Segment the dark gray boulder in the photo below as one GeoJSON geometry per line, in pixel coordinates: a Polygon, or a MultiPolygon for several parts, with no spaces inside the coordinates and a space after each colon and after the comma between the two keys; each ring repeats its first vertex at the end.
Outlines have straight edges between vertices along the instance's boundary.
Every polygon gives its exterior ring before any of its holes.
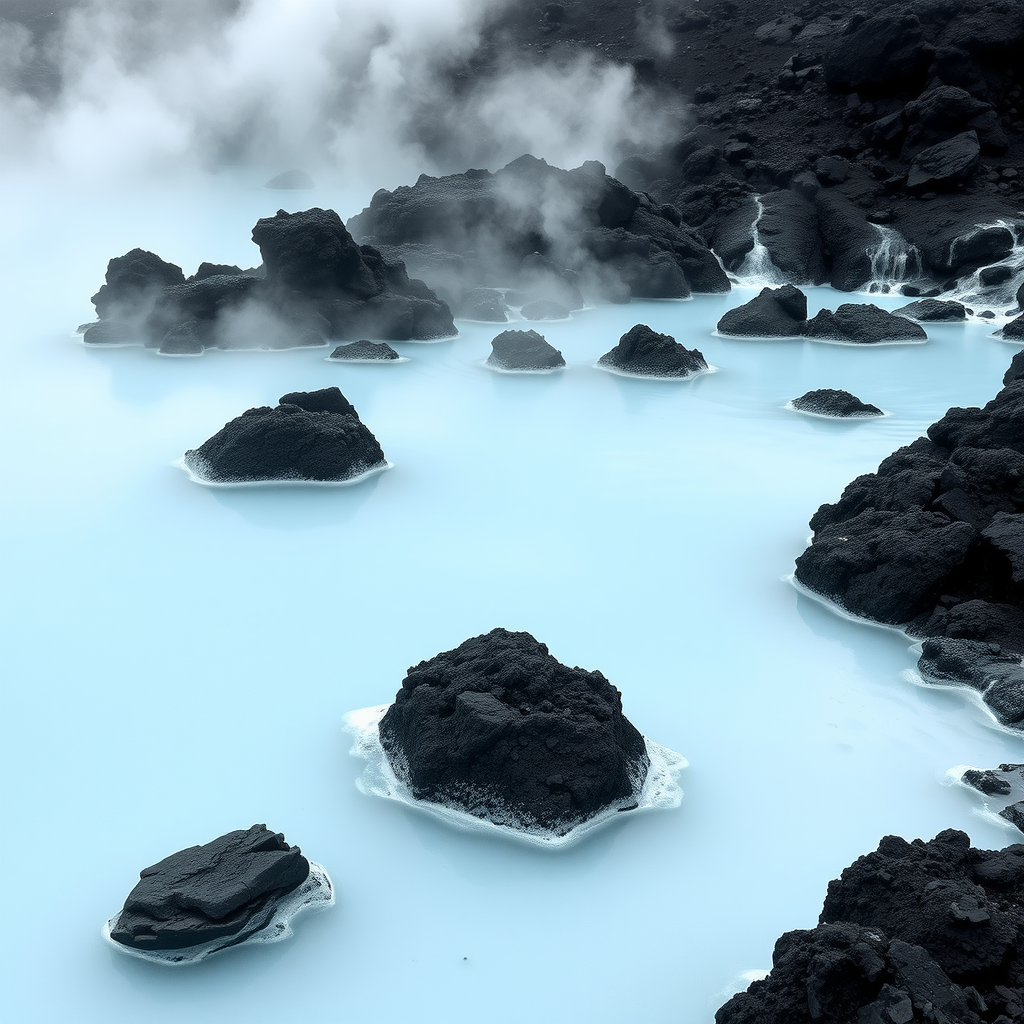
{"type": "Polygon", "coordinates": [[[521,307],[520,313],[525,319],[533,321],[540,320],[557,320],[569,318],[572,313],[569,309],[557,302],[549,300],[540,299],[528,302],[521,307]]]}
{"type": "Polygon", "coordinates": [[[385,342],[373,342],[366,340],[361,340],[336,347],[329,357],[334,360],[362,361],[396,361],[401,358],[398,352],[385,342]]]}
{"type": "Polygon", "coordinates": [[[883,415],[882,410],[871,404],[865,403],[845,390],[827,389],[816,389],[808,392],[792,401],[791,406],[798,411],[839,418],[863,418],[883,415]]]}
{"type": "Polygon", "coordinates": [[[598,359],[598,365],[632,375],[660,377],[686,378],[707,370],[708,365],[699,350],[689,350],[669,336],[655,332],[648,325],[637,324],[621,337],[617,345],[598,359]]]}
{"type": "Polygon", "coordinates": [[[976,131],[969,131],[922,150],[912,161],[907,181],[907,189],[918,192],[951,190],[969,180],[977,170],[980,163],[981,151],[976,131]]]}
{"type": "Polygon", "coordinates": [[[825,264],[816,205],[788,189],[767,193],[761,197],[762,213],[757,225],[759,238],[767,251],[772,263],[788,280],[815,285],[825,283],[829,277],[825,264]]]}
{"type": "Polygon", "coordinates": [[[497,289],[480,287],[470,289],[462,295],[457,307],[457,314],[462,318],[480,321],[498,323],[505,323],[508,319],[508,310],[501,291],[497,289]]]}
{"type": "Polygon", "coordinates": [[[543,336],[534,331],[504,331],[492,340],[492,351],[486,360],[489,365],[508,371],[523,370],[547,370],[566,366],[562,353],[549,344],[543,336]]]}
{"type": "Polygon", "coordinates": [[[223,947],[237,944],[269,924],[281,899],[301,885],[308,878],[311,866],[298,847],[289,846],[282,835],[270,832],[265,825],[254,825],[249,829],[230,832],[204,845],[186,848],[143,870],[109,933],[114,941],[138,951],[183,950],[216,940],[223,947]]]}
{"type": "Polygon", "coordinates": [[[1018,341],[1024,341],[1024,313],[1013,320],[1004,325],[1000,332],[1002,337],[1018,341]]]}
{"type": "Polygon", "coordinates": [[[921,322],[963,322],[966,318],[966,310],[962,303],[949,300],[942,300],[934,298],[924,298],[901,307],[894,311],[897,315],[921,322]]]}
{"type": "Polygon", "coordinates": [[[412,667],[379,726],[380,740],[393,769],[410,787],[415,798],[451,806],[491,822],[517,829],[562,835],[604,810],[635,807],[650,763],[642,736],[622,714],[620,693],[599,673],[562,665],[529,634],[496,629],[412,667]]]}
{"type": "Polygon", "coordinates": [[[184,284],[185,279],[180,267],[166,262],[153,253],[137,248],[122,256],[111,259],[108,263],[104,284],[91,299],[101,320],[114,319],[141,318],[136,311],[166,287],[184,284]]]}
{"type": "Polygon", "coordinates": [[[721,334],[740,337],[794,337],[802,334],[807,317],[806,294],[790,284],[776,288],[766,287],[754,298],[740,306],[726,312],[718,322],[717,329],[721,334]]]}
{"type": "Polygon", "coordinates": [[[344,482],[375,469],[385,468],[387,464],[379,444],[338,388],[330,387],[319,391],[291,393],[283,396],[277,408],[261,407],[250,409],[232,421],[197,449],[186,452],[183,465],[202,483],[250,483],[280,481],[344,482]]]}
{"type": "Polygon", "coordinates": [[[851,304],[840,305],[834,312],[826,309],[821,310],[804,325],[804,334],[812,339],[864,344],[900,341],[927,341],[927,333],[915,322],[888,312],[872,304],[851,304]]]}

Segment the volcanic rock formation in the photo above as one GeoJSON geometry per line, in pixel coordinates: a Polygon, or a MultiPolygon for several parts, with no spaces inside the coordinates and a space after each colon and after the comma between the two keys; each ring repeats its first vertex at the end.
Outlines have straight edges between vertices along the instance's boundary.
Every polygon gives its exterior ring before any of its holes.
{"type": "Polygon", "coordinates": [[[836,1024],[928,1021],[967,1024],[1021,1020],[1024,1010],[1024,844],[992,852],[972,848],[967,834],[948,829],[929,842],[886,836],[874,852],[860,858],[830,884],[817,928],[788,932],[776,942],[771,973],[731,999],[716,1013],[715,1024],[836,1024]]]}
{"type": "Polygon", "coordinates": [[[670,336],[655,332],[647,325],[637,324],[621,337],[617,345],[600,357],[597,365],[626,374],[656,377],[687,378],[708,370],[708,364],[697,349],[689,350],[670,336]]]}
{"type": "Polygon", "coordinates": [[[379,727],[380,740],[395,773],[409,785],[415,798],[453,807],[496,824],[562,835],[606,809],[626,810],[636,806],[650,764],[643,737],[622,714],[620,693],[599,673],[562,665],[528,633],[496,629],[412,667],[379,727]]]}
{"type": "Polygon", "coordinates": [[[197,449],[188,451],[183,458],[184,465],[199,482],[223,484],[292,481],[346,482],[387,466],[383,451],[375,438],[337,387],[282,395],[279,406],[252,408],[230,422],[197,449]]]}
{"type": "Polygon", "coordinates": [[[508,371],[528,371],[549,370],[565,366],[565,361],[560,351],[549,344],[544,337],[532,330],[529,331],[504,331],[492,340],[492,351],[487,360],[489,365],[508,371]]]}
{"type": "Polygon", "coordinates": [[[927,341],[927,334],[919,324],[904,317],[890,313],[872,304],[842,304],[834,311],[822,309],[804,325],[803,333],[807,337],[819,340],[863,344],[875,344],[885,342],[916,341],[927,341]]]}
{"type": "Polygon", "coordinates": [[[718,322],[717,329],[721,334],[742,337],[789,337],[802,335],[807,318],[807,303],[805,294],[790,284],[777,288],[765,288],[754,298],[745,303],[726,312],[718,322]]]}
{"type": "Polygon", "coordinates": [[[845,390],[827,389],[817,389],[806,393],[791,402],[792,408],[802,412],[812,413],[818,415],[842,418],[873,417],[883,415],[882,411],[874,405],[865,403],[845,390]]]}
{"type": "Polygon", "coordinates": [[[396,350],[384,342],[372,342],[364,339],[336,347],[329,357],[329,359],[362,362],[396,361],[401,358],[396,350]]]}
{"type": "Polygon", "coordinates": [[[204,845],[186,848],[143,870],[109,932],[114,941],[138,951],[179,950],[217,941],[219,949],[236,944],[269,925],[282,898],[299,887],[310,875],[310,865],[298,847],[289,846],[282,835],[270,832],[265,825],[254,825],[248,829],[228,833],[204,845]]]}
{"type": "Polygon", "coordinates": [[[898,308],[895,313],[900,316],[920,322],[963,322],[966,318],[966,310],[962,303],[932,298],[924,298],[898,308]]]}

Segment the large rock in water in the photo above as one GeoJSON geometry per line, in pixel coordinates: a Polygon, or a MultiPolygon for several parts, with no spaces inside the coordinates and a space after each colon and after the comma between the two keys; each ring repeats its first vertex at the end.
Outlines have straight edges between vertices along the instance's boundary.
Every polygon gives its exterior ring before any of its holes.
{"type": "Polygon", "coordinates": [[[966,309],[961,302],[931,298],[924,298],[900,307],[895,311],[897,315],[921,322],[963,322],[966,318],[966,309]]]}
{"type": "Polygon", "coordinates": [[[230,422],[197,449],[188,451],[184,457],[184,464],[201,483],[247,483],[281,481],[343,482],[387,465],[383,451],[375,438],[336,386],[313,392],[299,392],[283,395],[277,408],[263,407],[250,409],[230,422]]]}
{"type": "Polygon", "coordinates": [[[524,370],[548,370],[566,366],[565,361],[560,351],[549,344],[544,337],[532,330],[529,331],[504,331],[492,340],[492,351],[487,360],[488,364],[507,371],[524,370]]]}
{"type": "MultiPolygon", "coordinates": [[[[950,637],[996,644],[1019,656],[1024,653],[1024,393],[1024,381],[1007,372],[1008,384],[982,409],[951,409],[920,438],[883,461],[875,473],[863,475],[848,485],[838,503],[823,505],[812,518],[813,543],[796,561],[796,577],[802,583],[855,614],[898,626],[919,637],[950,637]]],[[[1000,717],[1014,714],[1008,706],[1000,717]]]]}
{"type": "Polygon", "coordinates": [[[873,417],[882,415],[882,411],[874,405],[862,402],[859,398],[844,390],[830,389],[819,389],[808,392],[793,400],[791,404],[794,409],[819,415],[841,418],[873,417]]]}
{"type": "Polygon", "coordinates": [[[702,354],[697,349],[689,350],[669,336],[655,332],[647,325],[637,324],[621,337],[617,345],[599,358],[598,365],[632,375],[680,378],[689,377],[708,370],[708,366],[702,354]]]}
{"type": "Polygon", "coordinates": [[[980,1024],[996,1020],[1008,1022],[1024,1018],[1024,955],[1024,844],[990,852],[971,848],[968,835],[948,829],[929,842],[886,836],[875,852],[862,857],[830,883],[817,928],[786,933],[776,942],[771,973],[731,999],[715,1015],[716,1024],[908,1024],[918,1021],[951,1024],[980,1024]]]}
{"type": "Polygon", "coordinates": [[[308,878],[311,866],[298,847],[289,846],[281,834],[270,832],[265,825],[253,825],[250,829],[231,832],[203,845],[186,848],[143,870],[109,933],[113,940],[138,951],[179,950],[218,940],[224,946],[236,944],[268,925],[281,898],[298,888],[308,878]]]}
{"type": "Polygon", "coordinates": [[[806,294],[791,285],[785,285],[778,288],[764,288],[755,298],[725,313],[716,326],[721,334],[740,337],[792,337],[801,335],[807,318],[806,294]]]}
{"type": "Polygon", "coordinates": [[[821,340],[865,344],[902,341],[927,341],[927,334],[918,324],[906,318],[892,314],[872,304],[858,304],[850,303],[840,305],[835,312],[825,309],[820,311],[804,325],[804,335],[810,338],[821,340]]]}
{"type": "Polygon", "coordinates": [[[496,629],[412,667],[379,727],[381,743],[396,774],[407,782],[417,799],[448,805],[497,824],[564,835],[575,826],[609,808],[625,809],[636,805],[650,763],[643,738],[622,713],[620,693],[599,673],[562,665],[528,633],[496,629]]]}

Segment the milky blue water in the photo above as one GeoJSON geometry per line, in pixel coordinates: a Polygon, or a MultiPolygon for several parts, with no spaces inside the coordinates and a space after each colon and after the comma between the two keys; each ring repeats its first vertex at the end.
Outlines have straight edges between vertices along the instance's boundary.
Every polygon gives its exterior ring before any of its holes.
{"type": "MultiPolygon", "coordinates": [[[[315,192],[284,198],[226,178],[102,194],[15,181],[4,246],[5,314],[0,366],[3,461],[2,743],[5,907],[0,1018],[25,1024],[363,1020],[383,1024],[571,1021],[705,1024],[746,970],[767,967],[778,934],[815,923],[828,880],[887,833],[929,837],[945,827],[964,828],[984,848],[1014,841],[945,776],[951,765],[1021,761],[1021,741],[991,727],[960,693],[916,687],[900,677],[915,662],[900,634],[843,620],[786,584],[816,508],[954,405],[987,402],[1015,350],[980,325],[930,325],[928,344],[866,349],[713,337],[720,314],[753,293],[593,309],[540,329],[569,363],[555,375],[497,375],[482,365],[497,327],[464,323],[459,339],[432,345],[395,344],[410,361],[382,366],[327,363],[328,349],[164,359],[142,349],[88,350],[72,337],[109,258],[139,244],[193,271],[201,259],[252,265],[259,258],[247,235],[256,217],[319,203],[351,215],[367,198],[315,192]],[[497,625],[534,632],[561,661],[601,670],[622,692],[626,714],[647,736],[687,757],[681,807],[623,819],[558,853],[452,829],[424,814],[360,793],[343,714],[392,699],[408,666],[497,625]],[[339,896],[335,908],[296,920],[294,939],[219,955],[192,968],[166,969],[117,954],[100,934],[144,867],[175,850],[257,822],[281,831],[329,871],[339,896]],[[338,384],[377,436],[394,468],[354,488],[213,490],[194,485],[172,462],[243,410],[288,392],[338,384]],[[699,349],[720,370],[687,383],[633,380],[594,370],[594,361],[637,321],[699,349]],[[786,401],[814,387],[843,387],[891,414],[881,419],[834,423],[785,410],[786,401]]],[[[810,312],[850,297],[812,288],[810,312]]]]}

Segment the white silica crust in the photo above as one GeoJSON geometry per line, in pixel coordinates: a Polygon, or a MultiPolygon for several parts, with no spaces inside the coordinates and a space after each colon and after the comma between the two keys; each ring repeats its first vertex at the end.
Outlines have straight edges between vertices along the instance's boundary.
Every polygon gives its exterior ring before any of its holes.
{"type": "Polygon", "coordinates": [[[237,947],[277,942],[292,937],[291,921],[298,915],[308,910],[325,909],[335,904],[334,885],[322,865],[309,860],[310,873],[303,883],[280,900],[268,924],[239,942],[228,936],[184,949],[143,950],[125,945],[113,939],[111,933],[118,920],[119,914],[107,921],[103,928],[103,936],[107,942],[121,953],[164,966],[176,967],[197,963],[220,951],[237,947]]]}
{"type": "Polygon", "coordinates": [[[313,480],[299,477],[242,481],[214,481],[203,476],[183,455],[171,464],[184,471],[192,482],[210,488],[222,488],[229,489],[279,487],[284,486],[321,487],[334,488],[354,485],[392,468],[393,464],[388,461],[381,463],[341,480],[313,480]]]}
{"type": "Polygon", "coordinates": [[[709,363],[706,368],[690,372],[684,375],[671,375],[631,372],[598,361],[593,365],[597,369],[623,377],[637,379],[676,382],[688,382],[704,375],[718,372],[718,367],[709,363]]]}
{"type": "Polygon", "coordinates": [[[415,798],[407,784],[397,776],[380,742],[379,723],[391,705],[379,705],[348,712],[343,719],[344,728],[355,738],[350,755],[366,760],[367,764],[355,785],[363,793],[388,799],[425,811],[458,828],[465,830],[500,835],[547,849],[561,849],[573,845],[585,836],[613,820],[624,810],[639,811],[676,808],[681,804],[683,792],[677,781],[679,773],[688,766],[688,761],[678,753],[644,738],[650,766],[638,792],[634,793],[627,806],[616,805],[605,809],[563,834],[537,828],[518,828],[496,823],[449,806],[415,798]]]}

